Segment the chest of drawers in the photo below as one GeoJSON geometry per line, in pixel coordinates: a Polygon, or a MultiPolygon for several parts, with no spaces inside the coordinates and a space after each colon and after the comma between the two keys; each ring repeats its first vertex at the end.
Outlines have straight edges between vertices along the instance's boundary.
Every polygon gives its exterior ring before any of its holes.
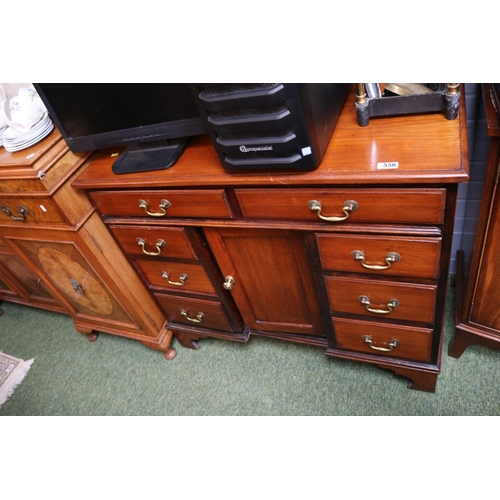
{"type": "Polygon", "coordinates": [[[353,94],[348,98],[321,165],[315,171],[297,174],[283,173],[228,174],[224,171],[207,137],[194,137],[178,163],[168,170],[115,176],[110,169],[118,151],[103,151],[72,184],[74,189],[85,191],[127,258],[160,307],[177,341],[183,346],[198,348],[200,339],[210,337],[245,342],[254,334],[322,347],[328,356],[375,364],[410,379],[410,387],[434,392],[441,361],[443,318],[457,186],[468,179],[467,148],[464,103],[457,120],[448,121],[441,114],[374,119],[368,127],[358,127],[353,94]]]}

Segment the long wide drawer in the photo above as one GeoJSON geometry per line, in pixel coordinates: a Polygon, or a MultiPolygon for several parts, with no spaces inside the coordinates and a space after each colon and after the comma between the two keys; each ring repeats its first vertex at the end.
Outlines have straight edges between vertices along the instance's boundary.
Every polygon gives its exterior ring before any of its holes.
{"type": "Polygon", "coordinates": [[[145,217],[153,219],[168,218],[217,218],[228,219],[234,217],[225,191],[221,189],[214,189],[210,190],[151,190],[96,191],[89,193],[103,216],[118,216],[145,217]]]}
{"type": "Polygon", "coordinates": [[[384,236],[317,234],[317,238],[322,268],[329,271],[378,274],[393,276],[401,276],[436,279],[439,271],[439,260],[441,245],[441,238],[392,237],[384,236]]]}
{"type": "Polygon", "coordinates": [[[331,311],[336,312],[374,317],[381,317],[398,320],[405,320],[426,323],[434,323],[437,286],[409,283],[404,283],[337,277],[325,277],[331,311]]]}
{"type": "Polygon", "coordinates": [[[366,353],[410,359],[418,361],[430,361],[432,335],[432,330],[428,329],[386,324],[382,325],[373,322],[353,320],[338,318],[333,318],[336,340],[338,349],[352,350],[366,353]]]}
{"type": "Polygon", "coordinates": [[[230,322],[220,302],[214,302],[206,300],[195,299],[180,297],[164,294],[154,294],[166,316],[169,323],[175,323],[224,331],[235,331],[230,322]]]}
{"type": "Polygon", "coordinates": [[[109,227],[122,246],[126,253],[159,258],[163,257],[193,260],[198,260],[196,255],[183,228],[163,228],[143,226],[130,226],[110,225],[109,227]]]}
{"type": "Polygon", "coordinates": [[[235,193],[245,218],[300,220],[327,222],[332,224],[351,223],[416,224],[441,224],[444,220],[446,190],[437,188],[406,189],[402,188],[378,189],[288,189],[236,189],[235,193]]]}

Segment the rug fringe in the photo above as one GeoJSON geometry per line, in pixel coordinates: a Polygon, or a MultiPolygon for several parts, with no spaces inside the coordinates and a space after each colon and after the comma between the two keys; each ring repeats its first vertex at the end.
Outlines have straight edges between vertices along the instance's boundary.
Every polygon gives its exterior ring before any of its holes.
{"type": "Polygon", "coordinates": [[[0,407],[5,403],[22,381],[28,372],[32,364],[36,360],[34,358],[18,364],[10,375],[0,389],[0,407]]]}

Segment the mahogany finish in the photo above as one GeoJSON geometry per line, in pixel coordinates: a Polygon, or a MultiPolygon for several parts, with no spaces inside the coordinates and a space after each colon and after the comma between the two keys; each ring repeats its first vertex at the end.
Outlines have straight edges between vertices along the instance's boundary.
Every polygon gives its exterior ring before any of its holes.
{"type": "Polygon", "coordinates": [[[101,151],[71,185],[85,191],[168,319],[168,326],[182,346],[197,348],[199,340],[210,337],[245,342],[254,334],[322,347],[328,356],[374,364],[408,378],[412,388],[434,392],[441,362],[443,317],[458,183],[468,181],[466,123],[464,99],[457,120],[446,120],[442,114],[433,114],[373,119],[367,128],[357,125],[354,89],[345,105],[325,155],[317,170],[304,173],[246,173],[230,174],[224,171],[207,136],[194,137],[178,162],[168,170],[115,176],[111,167],[120,149],[101,151]],[[183,265],[202,266],[210,287],[190,287],[188,278],[184,285],[162,285],[157,275],[175,265],[175,273],[191,274],[183,265]],[[387,253],[396,251],[400,258],[388,263],[387,253]],[[351,257],[354,250],[363,251],[363,259],[351,257]],[[146,239],[145,254],[136,238],[146,239]],[[391,299],[398,299],[399,305],[387,307],[391,299]],[[161,208],[164,199],[171,203],[170,208],[161,208]],[[369,305],[358,299],[366,295],[369,305]],[[146,200],[148,213],[141,206],[146,200]]]}
{"type": "Polygon", "coordinates": [[[484,84],[483,94],[487,123],[487,133],[491,138],[490,149],[481,207],[473,253],[469,269],[465,269],[463,253],[459,251],[457,271],[457,312],[455,334],[449,348],[449,355],[458,358],[463,354],[467,347],[474,344],[481,345],[493,350],[500,350],[500,310],[498,306],[500,299],[500,288],[498,278],[500,271],[500,199],[498,188],[500,173],[500,118],[491,101],[489,84],[484,84]]]}
{"type": "Polygon", "coordinates": [[[175,351],[169,347],[173,335],[166,327],[164,315],[115,242],[83,192],[72,189],[70,184],[88,165],[89,153],[71,153],[58,131],[54,130],[47,138],[32,147],[16,153],[0,152],[0,203],[4,208],[0,213],[0,299],[71,315],[76,330],[86,335],[93,342],[101,331],[136,339],[153,348],[163,350],[167,358],[174,357],[175,351]]]}

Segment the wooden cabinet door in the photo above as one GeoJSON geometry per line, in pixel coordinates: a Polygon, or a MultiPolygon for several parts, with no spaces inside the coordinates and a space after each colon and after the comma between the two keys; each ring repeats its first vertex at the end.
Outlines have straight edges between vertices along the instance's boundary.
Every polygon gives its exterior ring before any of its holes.
{"type": "Polygon", "coordinates": [[[483,254],[476,282],[476,288],[472,302],[470,316],[471,323],[475,323],[495,330],[500,332],[500,288],[498,285],[498,281],[500,274],[500,197],[496,189],[490,214],[490,218],[485,236],[484,243],[483,254]]]}
{"type": "Polygon", "coordinates": [[[234,280],[231,291],[233,297],[248,328],[252,330],[311,335],[324,336],[312,275],[305,248],[303,234],[298,231],[273,229],[205,228],[204,232],[222,272],[222,276],[231,276],[234,280]]]}
{"type": "Polygon", "coordinates": [[[104,325],[137,329],[137,326],[113,295],[111,295],[81,251],[74,242],[59,242],[39,240],[28,240],[10,236],[9,239],[23,257],[37,269],[52,289],[60,296],[62,301],[74,318],[83,321],[97,322],[104,325]]]}
{"type": "MultiPolygon", "coordinates": [[[[33,306],[39,307],[62,312],[64,310],[61,304],[52,296],[42,275],[34,271],[25,265],[18,256],[11,254],[0,254],[0,275],[4,275],[5,282],[9,284],[10,292],[13,299],[17,302],[26,302],[33,306]],[[2,274],[2,268],[4,269],[2,274]]],[[[0,285],[0,293],[8,290],[0,285]]]]}

